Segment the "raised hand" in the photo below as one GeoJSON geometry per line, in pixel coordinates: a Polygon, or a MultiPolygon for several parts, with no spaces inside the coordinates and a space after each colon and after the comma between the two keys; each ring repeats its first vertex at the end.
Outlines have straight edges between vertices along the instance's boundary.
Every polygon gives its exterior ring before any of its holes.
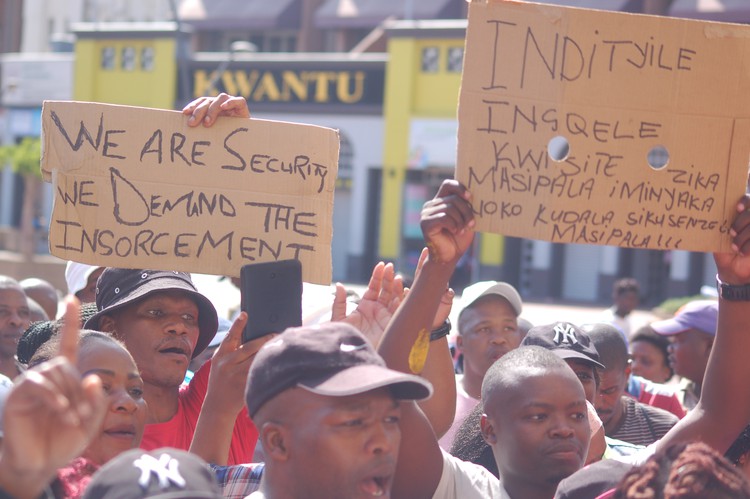
{"type": "Polygon", "coordinates": [[[345,315],[346,308],[345,297],[346,293],[343,285],[337,283],[332,315],[332,320],[346,322],[360,330],[373,346],[377,346],[385,329],[399,305],[403,296],[403,282],[401,277],[396,275],[392,263],[385,264],[381,262],[374,267],[367,289],[361,298],[355,310],[349,316],[345,315]]]}
{"type": "Polygon", "coordinates": [[[750,283],[750,195],[745,194],[737,205],[737,215],[731,227],[730,234],[733,237],[732,252],[726,253],[714,253],[714,258],[716,262],[719,276],[722,281],[729,284],[743,284],[750,283]]]}
{"type": "Polygon", "coordinates": [[[202,124],[206,127],[211,127],[218,117],[223,116],[249,118],[250,114],[248,106],[244,97],[238,96],[231,96],[225,93],[221,93],[215,97],[201,97],[189,103],[183,108],[182,113],[188,116],[188,125],[192,127],[202,124]]]}
{"type": "Polygon", "coordinates": [[[424,204],[421,214],[421,227],[429,252],[429,259],[435,263],[450,264],[454,265],[473,242],[473,228],[475,224],[471,207],[469,203],[471,196],[464,186],[455,180],[445,180],[441,185],[436,197],[424,204]]]}
{"type": "MultiPolygon", "coordinates": [[[[442,296],[438,309],[433,320],[432,329],[435,329],[441,326],[449,317],[452,307],[455,294],[454,290],[447,286],[442,296]]],[[[420,274],[429,254],[429,250],[425,247],[421,252],[415,273],[415,280],[420,274]]]]}
{"type": "Polygon", "coordinates": [[[211,359],[211,371],[209,375],[207,399],[210,395],[213,406],[229,412],[231,417],[235,418],[244,405],[244,390],[248,373],[253,359],[261,347],[276,335],[268,335],[242,344],[242,334],[248,319],[247,313],[241,312],[233,324],[211,359]]]}
{"type": "Polygon", "coordinates": [[[228,333],[212,357],[207,392],[197,423],[190,449],[191,452],[214,464],[223,465],[227,464],[235,421],[245,402],[244,394],[248,372],[256,355],[262,346],[276,335],[267,335],[242,344],[242,333],[248,320],[246,312],[241,312],[231,327],[228,333]]]}
{"type": "Polygon", "coordinates": [[[70,297],[66,303],[65,323],[60,333],[61,337],[58,355],[51,360],[34,367],[18,377],[8,397],[4,410],[4,438],[2,452],[0,456],[0,487],[11,494],[16,489],[18,497],[33,497],[46,486],[58,469],[80,454],[99,431],[106,411],[107,404],[99,376],[91,375],[82,378],[76,367],[78,351],[79,321],[79,308],[77,299],[70,297]]]}

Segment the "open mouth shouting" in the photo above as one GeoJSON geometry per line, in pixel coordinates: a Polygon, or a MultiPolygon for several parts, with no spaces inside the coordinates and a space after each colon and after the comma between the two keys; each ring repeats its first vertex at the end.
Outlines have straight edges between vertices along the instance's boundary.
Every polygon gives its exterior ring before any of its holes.
{"type": "Polygon", "coordinates": [[[360,483],[360,489],[363,493],[363,497],[389,497],[392,484],[393,475],[395,471],[395,465],[383,464],[371,470],[360,483]]]}
{"type": "Polygon", "coordinates": [[[159,353],[175,360],[188,362],[190,360],[192,352],[191,348],[185,343],[181,341],[172,341],[170,342],[166,342],[157,349],[159,353]]]}

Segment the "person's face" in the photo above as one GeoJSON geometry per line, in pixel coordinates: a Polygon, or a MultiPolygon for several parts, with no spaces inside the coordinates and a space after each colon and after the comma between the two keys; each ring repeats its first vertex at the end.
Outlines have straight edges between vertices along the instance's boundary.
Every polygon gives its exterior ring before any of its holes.
{"type": "Polygon", "coordinates": [[[22,292],[20,288],[5,288],[0,290],[0,357],[9,358],[16,354],[18,342],[22,334],[28,327],[30,323],[30,313],[26,295],[22,292]]]}
{"type": "Polygon", "coordinates": [[[671,377],[668,362],[661,349],[647,341],[635,341],[630,343],[630,351],[632,360],[631,367],[632,373],[657,383],[664,383],[671,377]]]}
{"type": "Polygon", "coordinates": [[[572,375],[555,370],[531,377],[526,377],[516,386],[503,395],[491,394],[489,401],[485,401],[485,413],[482,417],[481,425],[484,438],[493,449],[504,483],[513,484],[518,483],[554,485],[582,467],[588,450],[590,432],[585,395],[581,386],[572,375]]]}
{"type": "Polygon", "coordinates": [[[76,297],[83,303],[92,303],[96,301],[96,288],[97,280],[104,270],[104,268],[102,267],[94,270],[89,276],[85,287],[76,293],[76,297]]]}
{"type": "Polygon", "coordinates": [[[584,390],[586,400],[595,405],[595,401],[597,393],[597,388],[595,374],[595,368],[591,363],[581,359],[572,359],[564,359],[568,365],[573,371],[580,382],[584,390]]]}
{"type": "Polygon", "coordinates": [[[123,348],[118,345],[101,340],[91,340],[80,350],[78,358],[78,368],[82,375],[95,374],[100,378],[107,398],[108,408],[100,432],[83,452],[83,456],[101,465],[123,452],[139,446],[143,435],[146,415],[146,403],[143,397],[143,381],[131,356],[123,348]]]}
{"type": "Polygon", "coordinates": [[[142,378],[146,383],[161,386],[178,386],[182,383],[199,335],[198,315],[199,311],[197,305],[187,294],[180,291],[167,291],[154,294],[114,312],[112,317],[104,316],[100,322],[102,329],[110,332],[123,341],[139,367],[142,378]]]}
{"type": "Polygon", "coordinates": [[[676,374],[687,378],[695,382],[702,383],[710,352],[712,345],[712,336],[694,329],[691,329],[686,331],[670,336],[670,344],[668,348],[670,365],[676,374]]]}
{"type": "Polygon", "coordinates": [[[639,305],[639,294],[633,291],[628,291],[614,297],[614,302],[617,314],[623,317],[631,313],[639,305]]]}
{"type": "Polygon", "coordinates": [[[313,394],[302,389],[294,388],[295,410],[299,416],[290,423],[290,444],[295,449],[289,451],[293,464],[293,474],[305,490],[305,497],[327,499],[342,498],[389,497],[399,449],[401,434],[399,425],[400,409],[398,401],[394,399],[387,387],[360,394],[343,397],[330,397],[313,394]]]}
{"type": "Polygon", "coordinates": [[[622,396],[625,390],[627,379],[629,374],[627,370],[613,369],[607,369],[600,372],[600,384],[595,403],[596,410],[606,429],[609,430],[619,424],[622,414],[622,396]]]}
{"type": "Polygon", "coordinates": [[[466,374],[475,375],[481,379],[493,363],[508,352],[518,347],[522,339],[522,333],[518,330],[517,316],[507,300],[495,295],[489,295],[478,300],[462,312],[459,321],[459,335],[457,339],[457,346],[464,356],[464,370],[466,374]]]}

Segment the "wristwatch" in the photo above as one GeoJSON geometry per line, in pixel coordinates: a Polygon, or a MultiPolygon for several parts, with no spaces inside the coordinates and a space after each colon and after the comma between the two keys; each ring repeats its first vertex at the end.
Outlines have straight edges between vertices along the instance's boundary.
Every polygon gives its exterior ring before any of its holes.
{"type": "Polygon", "coordinates": [[[716,279],[719,298],[730,301],[750,301],[750,284],[734,285],[723,283],[719,278],[717,273],[716,279]]]}
{"type": "Polygon", "coordinates": [[[438,339],[443,338],[451,332],[451,323],[449,319],[446,319],[444,323],[437,328],[431,331],[430,337],[430,341],[434,341],[438,339]]]}

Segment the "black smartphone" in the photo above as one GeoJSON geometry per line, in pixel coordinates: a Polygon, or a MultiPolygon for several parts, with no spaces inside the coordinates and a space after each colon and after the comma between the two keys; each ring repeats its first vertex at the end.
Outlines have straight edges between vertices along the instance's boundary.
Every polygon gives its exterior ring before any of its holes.
{"type": "Polygon", "coordinates": [[[248,314],[248,321],[243,334],[243,343],[271,333],[279,333],[289,327],[302,326],[302,274],[300,261],[294,259],[243,265],[241,269],[241,310],[248,314]]]}

